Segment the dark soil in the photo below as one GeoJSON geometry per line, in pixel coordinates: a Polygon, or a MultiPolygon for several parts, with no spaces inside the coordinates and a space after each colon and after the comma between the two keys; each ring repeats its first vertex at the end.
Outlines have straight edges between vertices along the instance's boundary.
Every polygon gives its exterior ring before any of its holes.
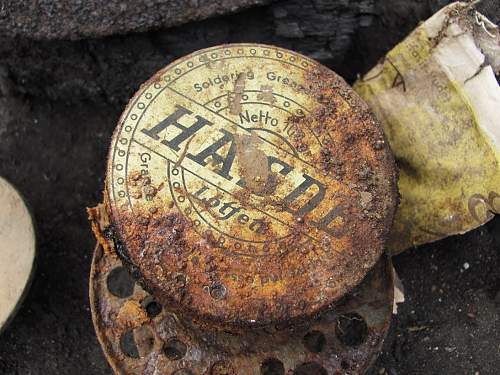
{"type": "Polygon", "coordinates": [[[46,99],[76,102],[82,100],[100,101],[123,104],[132,96],[139,84],[146,80],[155,72],[174,59],[203,48],[225,43],[252,42],[276,45],[305,54],[325,64],[349,81],[354,81],[358,73],[367,71],[393,46],[405,36],[419,23],[452,0],[389,0],[383,1],[363,0],[283,0],[274,2],[268,7],[257,7],[232,15],[217,17],[172,28],[140,33],[74,41],[64,40],[45,40],[35,41],[29,38],[11,38],[0,30],[0,65],[6,68],[17,92],[46,99]]]}
{"type": "MultiPolygon", "coordinates": [[[[123,106],[123,97],[131,94],[143,80],[180,53],[233,39],[230,25],[221,18],[204,23],[219,22],[221,34],[186,34],[185,46],[173,52],[158,52],[164,45],[177,47],[179,42],[171,42],[164,32],[162,37],[143,34],[122,38],[109,38],[86,42],[46,42],[42,62],[37,71],[34,57],[28,54],[41,46],[28,40],[10,42],[23,44],[26,50],[16,52],[17,60],[9,60],[4,45],[2,58],[8,70],[0,71],[0,175],[6,177],[22,192],[31,208],[38,227],[38,263],[33,284],[18,315],[0,337],[0,374],[111,374],[94,333],[88,302],[88,278],[94,239],[88,225],[85,208],[100,202],[108,143],[123,106]],[[94,71],[77,73],[87,65],[72,67],[74,56],[84,56],[90,43],[94,48],[88,58],[94,71]],[[131,45],[144,50],[152,48],[152,39],[157,44],[141,63],[141,54],[129,56],[128,49],[131,45]],[[70,98],[71,86],[64,86],[58,79],[75,77],[69,73],[80,74],[74,82],[75,95],[70,98]],[[51,63],[65,57],[69,64],[50,75],[51,63]],[[113,84],[115,79],[121,81],[127,73],[128,85],[113,84]],[[15,76],[11,86],[2,76],[15,76]],[[33,91],[23,78],[33,83],[33,91]],[[119,69],[111,64],[120,60],[119,69]]],[[[409,251],[395,258],[395,265],[406,289],[406,302],[400,305],[383,352],[374,369],[373,374],[406,375],[497,375],[500,368],[500,217],[485,226],[462,236],[457,236],[409,251]]],[[[352,35],[353,44],[345,52],[351,60],[336,59],[323,61],[352,80],[357,72],[367,70],[401,35],[385,35],[380,25],[370,30],[380,43],[375,45],[366,33],[352,35]],[[365,52],[354,46],[367,46],[365,52]]],[[[393,20],[385,24],[401,27],[401,34],[414,27],[421,14],[411,14],[413,23],[393,20]]],[[[256,41],[270,43],[257,30],[259,23],[255,21],[255,29],[248,34],[256,41]]],[[[270,39],[287,47],[295,48],[283,39],[270,39]]]]}
{"type": "MultiPolygon", "coordinates": [[[[97,343],[91,321],[88,300],[88,276],[94,241],[86,219],[85,206],[100,202],[107,146],[120,111],[118,107],[82,102],[74,105],[36,100],[0,98],[0,115],[3,119],[0,128],[0,174],[14,183],[24,195],[32,209],[38,228],[38,267],[33,285],[19,314],[0,338],[0,374],[109,374],[110,370],[97,343]]],[[[465,235],[451,238],[407,252],[395,258],[395,264],[405,286],[407,302],[401,305],[383,354],[377,364],[376,374],[384,368],[389,375],[432,374],[465,374],[496,375],[500,365],[500,217],[485,226],[465,235]]]]}

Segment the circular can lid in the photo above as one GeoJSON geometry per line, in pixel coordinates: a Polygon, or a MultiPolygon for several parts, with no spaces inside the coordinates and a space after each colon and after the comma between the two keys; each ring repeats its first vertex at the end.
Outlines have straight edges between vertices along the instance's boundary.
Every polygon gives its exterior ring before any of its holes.
{"type": "Polygon", "coordinates": [[[358,95],[336,74],[314,61],[299,54],[276,47],[252,44],[231,44],[201,50],[178,60],[161,70],[143,85],[127,106],[114,133],[109,156],[106,184],[106,207],[112,223],[118,252],[145,288],[161,300],[199,318],[237,325],[261,325],[311,316],[327,308],[359,283],[383,252],[397,202],[395,163],[378,122],[358,95]]]}
{"type": "Polygon", "coordinates": [[[23,300],[31,281],[35,261],[36,249],[35,231],[30,213],[22,197],[14,187],[4,179],[0,177],[0,302],[0,332],[4,329],[13,317],[23,300]]]}

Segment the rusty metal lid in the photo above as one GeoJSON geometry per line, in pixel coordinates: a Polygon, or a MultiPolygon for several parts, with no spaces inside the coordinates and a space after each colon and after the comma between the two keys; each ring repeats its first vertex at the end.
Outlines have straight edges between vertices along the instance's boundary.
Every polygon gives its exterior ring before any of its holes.
{"type": "Polygon", "coordinates": [[[395,164],[379,124],[363,101],[339,76],[316,62],[294,52],[270,46],[250,44],[232,44],[202,50],[180,59],[160,71],[144,84],[129,103],[114,134],[109,155],[106,185],[106,204],[113,228],[119,254],[144,287],[163,303],[176,307],[199,318],[230,324],[258,325],[287,321],[321,312],[358,284],[382,254],[397,201],[395,164]]]}

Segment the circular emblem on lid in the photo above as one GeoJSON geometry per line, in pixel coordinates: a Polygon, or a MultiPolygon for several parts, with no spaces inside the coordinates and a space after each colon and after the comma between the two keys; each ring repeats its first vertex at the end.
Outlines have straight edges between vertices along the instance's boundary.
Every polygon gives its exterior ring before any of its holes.
{"type": "Polygon", "coordinates": [[[232,324],[268,324],[311,315],[329,306],[360,282],[382,253],[396,203],[395,165],[378,123],[361,100],[343,80],[330,70],[299,54],[272,46],[238,44],[215,47],[197,52],[176,61],[159,72],[144,84],[128,105],[113,136],[107,172],[107,207],[118,241],[118,251],[147,288],[159,298],[199,317],[232,324]]]}

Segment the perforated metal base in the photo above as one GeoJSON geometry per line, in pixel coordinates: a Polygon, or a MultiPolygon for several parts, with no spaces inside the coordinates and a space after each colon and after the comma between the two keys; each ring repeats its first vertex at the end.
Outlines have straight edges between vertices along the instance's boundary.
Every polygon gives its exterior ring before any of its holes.
{"type": "Polygon", "coordinates": [[[211,375],[234,374],[269,375],[292,374],[298,375],[317,374],[363,374],[376,358],[390,324],[393,299],[393,279],[389,260],[382,259],[359,286],[331,310],[316,319],[291,326],[275,326],[259,329],[230,332],[185,320],[159,304],[135,282],[114,253],[106,254],[98,245],[94,255],[90,281],[90,298],[93,320],[98,337],[108,360],[117,374],[211,375]]]}

